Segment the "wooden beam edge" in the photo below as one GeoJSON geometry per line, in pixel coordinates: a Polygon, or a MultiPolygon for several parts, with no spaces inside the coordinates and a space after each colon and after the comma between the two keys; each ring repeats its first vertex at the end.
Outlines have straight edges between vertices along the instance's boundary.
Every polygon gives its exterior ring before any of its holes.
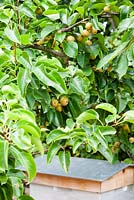
{"type": "Polygon", "coordinates": [[[36,177],[32,183],[33,184],[37,184],[47,186],[58,187],[62,188],[79,190],[92,192],[101,193],[106,192],[124,187],[129,185],[134,184],[134,169],[133,167],[129,167],[125,169],[116,174],[112,177],[102,182],[89,180],[80,179],[68,177],[65,177],[53,175],[38,173],[37,173],[36,177]]]}
{"type": "Polygon", "coordinates": [[[72,189],[85,191],[96,192],[100,193],[101,189],[101,182],[94,181],[88,180],[79,179],[67,177],[65,177],[53,175],[44,174],[38,173],[36,177],[32,183],[35,184],[45,185],[50,186],[59,187],[68,189],[72,189]]]}
{"type": "Polygon", "coordinates": [[[127,168],[122,170],[118,173],[112,177],[107,180],[105,180],[105,181],[101,183],[101,192],[105,192],[120,188],[133,184],[134,184],[134,169],[133,167],[129,167],[127,168]]]}

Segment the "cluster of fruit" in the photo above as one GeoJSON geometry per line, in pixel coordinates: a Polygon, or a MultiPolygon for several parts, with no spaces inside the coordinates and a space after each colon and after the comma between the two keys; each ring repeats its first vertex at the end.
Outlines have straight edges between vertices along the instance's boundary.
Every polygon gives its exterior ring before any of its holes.
{"type": "Polygon", "coordinates": [[[61,96],[59,100],[55,98],[52,98],[52,105],[58,112],[62,112],[63,111],[63,107],[67,106],[69,102],[69,100],[67,96],[61,96]]]}
{"type": "Polygon", "coordinates": [[[85,37],[87,39],[85,40],[84,40],[86,45],[91,46],[92,44],[92,42],[89,38],[90,34],[97,34],[97,29],[93,27],[93,24],[89,22],[88,21],[85,25],[85,27],[83,31],[82,30],[81,34],[79,34],[75,39],[75,37],[71,35],[67,36],[66,40],[68,41],[68,42],[77,40],[78,42],[82,42],[85,37]]]}

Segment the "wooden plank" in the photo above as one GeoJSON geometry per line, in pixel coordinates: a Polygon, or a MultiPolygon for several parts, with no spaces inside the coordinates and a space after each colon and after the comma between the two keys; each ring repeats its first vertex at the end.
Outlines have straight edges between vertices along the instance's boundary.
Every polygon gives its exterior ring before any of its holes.
{"type": "Polygon", "coordinates": [[[85,191],[96,192],[100,192],[101,186],[101,182],[86,180],[81,179],[77,179],[66,177],[57,176],[53,175],[42,174],[38,173],[36,177],[32,183],[35,184],[37,184],[51,186],[59,187],[68,189],[72,189],[85,191]]]}
{"type": "Polygon", "coordinates": [[[134,168],[130,167],[127,168],[121,171],[120,172],[109,179],[101,183],[101,192],[104,192],[116,189],[127,186],[133,184],[134,184],[134,168]]]}
{"type": "Polygon", "coordinates": [[[34,184],[38,184],[43,185],[52,186],[70,189],[74,189],[78,190],[94,192],[102,193],[108,191],[109,191],[123,187],[133,184],[134,184],[134,168],[132,167],[128,167],[107,180],[103,181],[103,182],[87,180],[74,178],[51,175],[38,173],[36,177],[33,182],[34,184]]]}

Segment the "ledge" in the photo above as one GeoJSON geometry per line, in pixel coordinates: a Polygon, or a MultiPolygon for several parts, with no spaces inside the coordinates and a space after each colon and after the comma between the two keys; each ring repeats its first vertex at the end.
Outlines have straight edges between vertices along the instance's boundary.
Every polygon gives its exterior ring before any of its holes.
{"type": "Polygon", "coordinates": [[[71,158],[71,164],[70,169],[68,173],[65,173],[61,167],[57,156],[53,159],[52,163],[48,165],[46,165],[46,156],[42,156],[44,157],[38,157],[35,159],[37,167],[37,175],[32,184],[37,184],[51,186],[59,187],[63,188],[79,190],[94,192],[98,192],[100,193],[112,190],[134,184],[134,167],[124,163],[118,163],[114,165],[112,165],[106,161],[100,160],[91,159],[79,158],[71,158]]]}

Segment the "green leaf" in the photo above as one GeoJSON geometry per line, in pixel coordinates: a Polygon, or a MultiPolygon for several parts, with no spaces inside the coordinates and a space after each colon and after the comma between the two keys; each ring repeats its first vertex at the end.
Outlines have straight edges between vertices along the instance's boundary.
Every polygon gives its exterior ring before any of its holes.
{"type": "Polygon", "coordinates": [[[99,115],[95,110],[91,109],[88,110],[84,112],[79,115],[76,121],[76,123],[80,123],[79,124],[87,121],[91,119],[95,119],[98,120],[99,119],[99,115]]]}
{"type": "Polygon", "coordinates": [[[28,174],[28,182],[31,182],[34,178],[36,174],[36,165],[34,160],[31,154],[27,152],[18,150],[18,149],[12,146],[10,146],[10,152],[11,152],[13,157],[15,158],[16,162],[20,164],[21,166],[25,168],[28,174]]]}
{"type": "Polygon", "coordinates": [[[32,196],[26,195],[22,195],[24,196],[21,196],[17,199],[20,200],[36,200],[31,197],[32,196]]]}
{"type": "Polygon", "coordinates": [[[31,138],[30,135],[26,134],[23,129],[17,129],[16,131],[11,134],[10,135],[11,139],[16,146],[21,149],[27,150],[31,148],[32,146],[31,142],[31,138]]]}
{"type": "Polygon", "coordinates": [[[108,115],[105,119],[105,121],[107,124],[113,122],[121,116],[117,115],[113,114],[115,115],[108,115]]]}
{"type": "Polygon", "coordinates": [[[30,70],[32,69],[32,63],[29,56],[26,52],[23,52],[23,54],[17,58],[18,62],[24,66],[26,68],[30,70]]]}
{"type": "Polygon", "coordinates": [[[1,173],[0,176],[0,184],[2,185],[7,183],[8,179],[8,178],[7,174],[1,173]]]}
{"type": "Polygon", "coordinates": [[[20,120],[17,124],[18,127],[23,129],[28,133],[29,133],[34,136],[38,138],[40,137],[41,133],[40,129],[36,124],[29,121],[22,119],[24,120],[20,120]]]}
{"type": "Polygon", "coordinates": [[[77,141],[76,139],[73,145],[73,154],[77,153],[76,152],[76,151],[83,142],[81,139],[77,139],[77,141]]]}
{"type": "Polygon", "coordinates": [[[19,108],[18,109],[14,109],[8,113],[8,118],[11,120],[25,120],[30,122],[35,123],[35,118],[34,114],[30,111],[25,109],[19,108]]]}
{"type": "Polygon", "coordinates": [[[106,103],[102,103],[98,105],[97,104],[96,109],[100,108],[98,109],[102,109],[114,114],[118,113],[117,112],[117,110],[112,104],[106,103]]]}
{"type": "Polygon", "coordinates": [[[44,12],[43,13],[43,14],[53,21],[58,20],[56,19],[60,19],[60,15],[59,10],[53,10],[49,9],[44,12]]]}
{"type": "Polygon", "coordinates": [[[32,145],[33,144],[34,144],[36,148],[36,150],[40,152],[42,156],[44,153],[44,149],[41,141],[40,138],[33,136],[31,136],[32,145]]]}
{"type": "Polygon", "coordinates": [[[48,86],[50,86],[54,88],[61,93],[66,93],[66,91],[62,88],[60,84],[59,84],[54,81],[53,82],[53,77],[50,76],[52,75],[50,75],[45,71],[44,66],[38,66],[40,67],[35,67],[33,68],[33,72],[41,82],[48,86]]]}
{"type": "Polygon", "coordinates": [[[60,149],[61,147],[59,143],[57,142],[53,143],[52,143],[49,148],[48,150],[47,157],[47,164],[51,163],[52,160],[57,153],[60,149]]]}
{"type": "Polygon", "coordinates": [[[100,129],[101,133],[103,136],[108,135],[112,135],[116,134],[116,129],[110,126],[99,126],[99,131],[100,129]]]}
{"type": "Polygon", "coordinates": [[[122,43],[115,51],[107,55],[99,61],[99,62],[96,69],[102,69],[100,68],[105,67],[105,65],[110,63],[114,58],[121,54],[124,49],[127,45],[129,41],[122,43]]]}
{"type": "Polygon", "coordinates": [[[31,42],[31,38],[30,34],[23,34],[20,36],[21,44],[26,45],[33,44],[31,42]]]}
{"type": "Polygon", "coordinates": [[[13,187],[13,193],[14,197],[18,199],[18,196],[19,198],[22,194],[23,196],[24,189],[23,184],[21,179],[17,177],[10,177],[10,180],[13,187]]]}
{"type": "Polygon", "coordinates": [[[103,145],[99,145],[98,150],[111,164],[113,161],[113,155],[111,151],[109,150],[111,149],[106,149],[103,145]]]}
{"type": "Polygon", "coordinates": [[[128,111],[123,114],[124,118],[123,122],[124,121],[128,121],[126,122],[134,123],[134,110],[130,110],[128,111]]]}
{"type": "Polygon", "coordinates": [[[20,40],[18,31],[15,29],[13,30],[7,27],[5,29],[5,34],[8,38],[10,40],[13,42],[20,44],[21,43],[20,40]]]}
{"type": "Polygon", "coordinates": [[[5,140],[1,140],[0,138],[0,171],[4,171],[8,169],[8,153],[9,143],[5,140]]]}
{"type": "Polygon", "coordinates": [[[27,87],[31,80],[31,75],[28,69],[19,68],[19,70],[17,78],[18,85],[21,91],[22,96],[25,96],[27,87]]]}
{"type": "Polygon", "coordinates": [[[58,153],[60,164],[61,162],[61,165],[65,172],[67,173],[69,169],[70,163],[70,158],[71,156],[69,151],[61,151],[58,153]]]}
{"type": "Polygon", "coordinates": [[[51,144],[49,143],[54,142],[57,140],[64,139],[68,139],[69,137],[70,136],[61,130],[53,130],[48,134],[47,141],[46,139],[47,144],[51,144]]]}
{"type": "Polygon", "coordinates": [[[65,83],[64,78],[62,78],[60,74],[55,70],[52,70],[50,73],[50,74],[55,82],[57,82],[57,84],[59,84],[63,89],[66,94],[67,92],[67,88],[65,83]]]}
{"type": "MultiPolygon", "coordinates": [[[[121,24],[120,22],[118,29],[119,27],[119,32],[122,32],[128,30],[129,28],[133,28],[134,26],[134,16],[133,16],[129,18],[127,18],[121,21],[121,24]]],[[[125,9],[126,9],[126,8],[125,7],[125,9]]]]}
{"type": "Polygon", "coordinates": [[[127,72],[128,68],[128,64],[127,53],[125,52],[120,56],[119,61],[117,67],[115,70],[118,74],[120,80],[127,72]]]}
{"type": "Polygon", "coordinates": [[[41,34],[41,38],[44,38],[51,33],[56,30],[56,25],[52,24],[50,25],[49,25],[42,29],[41,34]]]}
{"type": "Polygon", "coordinates": [[[78,13],[74,13],[68,18],[67,22],[68,21],[67,23],[69,26],[75,23],[77,20],[79,16],[79,14],[78,13]]]}
{"type": "Polygon", "coordinates": [[[78,52],[78,44],[75,42],[71,41],[69,42],[65,42],[63,43],[63,47],[64,53],[68,56],[72,58],[75,58],[77,56],[78,52]]]}
{"type": "Polygon", "coordinates": [[[66,36],[66,32],[61,32],[63,33],[56,33],[55,36],[55,40],[56,40],[61,43],[62,43],[66,36]]]}

